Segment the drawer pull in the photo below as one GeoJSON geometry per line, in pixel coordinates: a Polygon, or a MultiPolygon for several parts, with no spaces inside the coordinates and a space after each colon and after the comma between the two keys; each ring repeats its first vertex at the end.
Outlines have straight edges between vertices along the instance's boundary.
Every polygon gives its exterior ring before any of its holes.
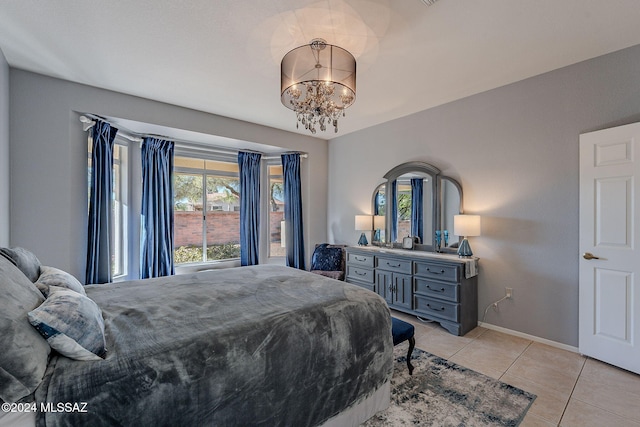
{"type": "Polygon", "coordinates": [[[362,273],[357,270],[354,270],[354,273],[360,276],[366,276],[367,274],[367,272],[362,272],[362,273]]]}
{"type": "Polygon", "coordinates": [[[445,288],[436,289],[432,288],[428,285],[427,284],[426,288],[432,291],[439,292],[445,292],[445,288]]]}
{"type": "Polygon", "coordinates": [[[386,262],[386,265],[393,268],[398,268],[402,265],[400,264],[395,264],[393,265],[388,262],[386,262]]]}
{"type": "Polygon", "coordinates": [[[430,268],[428,268],[425,270],[433,274],[444,274],[445,272],[444,268],[443,270],[442,268],[439,272],[430,270],[430,268]]]}
{"type": "Polygon", "coordinates": [[[367,259],[368,258],[364,257],[361,258],[357,256],[354,256],[355,260],[358,261],[366,261],[367,259]]]}
{"type": "Polygon", "coordinates": [[[435,311],[444,311],[445,309],[445,308],[443,305],[440,309],[432,307],[430,304],[427,304],[427,307],[435,311]]]}

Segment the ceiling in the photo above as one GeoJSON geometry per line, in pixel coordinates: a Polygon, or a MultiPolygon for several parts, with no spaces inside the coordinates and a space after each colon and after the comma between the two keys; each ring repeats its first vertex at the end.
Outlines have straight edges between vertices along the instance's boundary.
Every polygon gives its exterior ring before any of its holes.
{"type": "MultiPolygon", "coordinates": [[[[429,7],[422,0],[161,0],[85,0],[78,2],[63,0],[1,0],[0,5],[0,47],[11,67],[308,135],[303,128],[296,130],[295,114],[280,103],[280,61],[286,52],[319,37],[350,51],[357,59],[357,99],[340,123],[338,136],[640,43],[640,7],[637,0],[439,0],[429,7]]],[[[326,140],[336,136],[331,127],[315,136],[326,140]]]]}

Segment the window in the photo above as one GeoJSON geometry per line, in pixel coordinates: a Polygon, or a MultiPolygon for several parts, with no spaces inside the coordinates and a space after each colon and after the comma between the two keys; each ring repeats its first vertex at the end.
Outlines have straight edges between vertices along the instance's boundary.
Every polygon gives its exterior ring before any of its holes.
{"type": "MultiPolygon", "coordinates": [[[[129,232],[129,179],[130,173],[129,150],[128,141],[122,138],[116,137],[114,143],[112,181],[113,179],[112,198],[112,216],[113,232],[110,237],[110,244],[112,249],[111,262],[112,275],[114,280],[128,275],[128,262],[129,256],[128,252],[129,232]]],[[[90,190],[91,177],[92,169],[92,139],[90,135],[88,145],[88,172],[89,192],[90,190]]],[[[88,196],[90,200],[90,194],[88,196]]]]}
{"type": "MultiPolygon", "coordinates": [[[[205,147],[197,144],[184,143],[175,150],[173,179],[174,191],[174,264],[184,271],[189,271],[189,264],[230,260],[239,265],[240,251],[240,220],[239,167],[237,161],[237,150],[205,147]]],[[[113,281],[139,279],[141,214],[140,209],[142,182],[139,139],[119,131],[114,142],[114,152],[112,205],[113,223],[110,239],[112,255],[111,264],[113,281]]],[[[279,156],[263,157],[261,181],[260,253],[261,263],[269,258],[280,258],[285,255],[283,221],[284,217],[284,196],[282,164],[279,156]]],[[[92,168],[92,142],[89,134],[88,155],[88,179],[90,183],[92,168]]]]}
{"type": "Polygon", "coordinates": [[[269,257],[282,257],[286,255],[284,232],[284,198],[283,175],[283,169],[281,164],[268,165],[269,199],[269,257]]]}
{"type": "Polygon", "coordinates": [[[240,258],[239,168],[237,162],[206,159],[176,155],[174,159],[174,264],[213,261],[240,258]]]}

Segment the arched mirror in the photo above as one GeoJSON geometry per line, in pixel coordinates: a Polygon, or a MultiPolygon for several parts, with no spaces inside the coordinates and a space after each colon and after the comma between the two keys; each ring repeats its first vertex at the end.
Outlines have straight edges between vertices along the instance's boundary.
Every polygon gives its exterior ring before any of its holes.
{"type": "Polygon", "coordinates": [[[416,249],[446,252],[454,252],[458,245],[460,238],[453,234],[453,216],[462,212],[462,190],[460,184],[452,178],[440,175],[440,170],[433,165],[423,162],[408,162],[394,168],[384,175],[386,182],[375,188],[372,199],[372,210],[374,217],[374,243],[380,244],[384,242],[401,242],[405,236],[417,237],[420,243],[416,245],[416,249]]]}

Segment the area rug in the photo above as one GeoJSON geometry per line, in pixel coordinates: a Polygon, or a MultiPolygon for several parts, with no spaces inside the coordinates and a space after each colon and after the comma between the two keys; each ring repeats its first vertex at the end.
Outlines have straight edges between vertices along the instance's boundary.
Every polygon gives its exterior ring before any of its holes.
{"type": "Polygon", "coordinates": [[[406,363],[406,345],[394,347],[394,369],[391,385],[391,406],[386,410],[378,413],[362,425],[368,427],[392,426],[518,426],[536,397],[532,394],[418,349],[414,350],[411,360],[414,367],[413,375],[409,375],[406,363]]]}

